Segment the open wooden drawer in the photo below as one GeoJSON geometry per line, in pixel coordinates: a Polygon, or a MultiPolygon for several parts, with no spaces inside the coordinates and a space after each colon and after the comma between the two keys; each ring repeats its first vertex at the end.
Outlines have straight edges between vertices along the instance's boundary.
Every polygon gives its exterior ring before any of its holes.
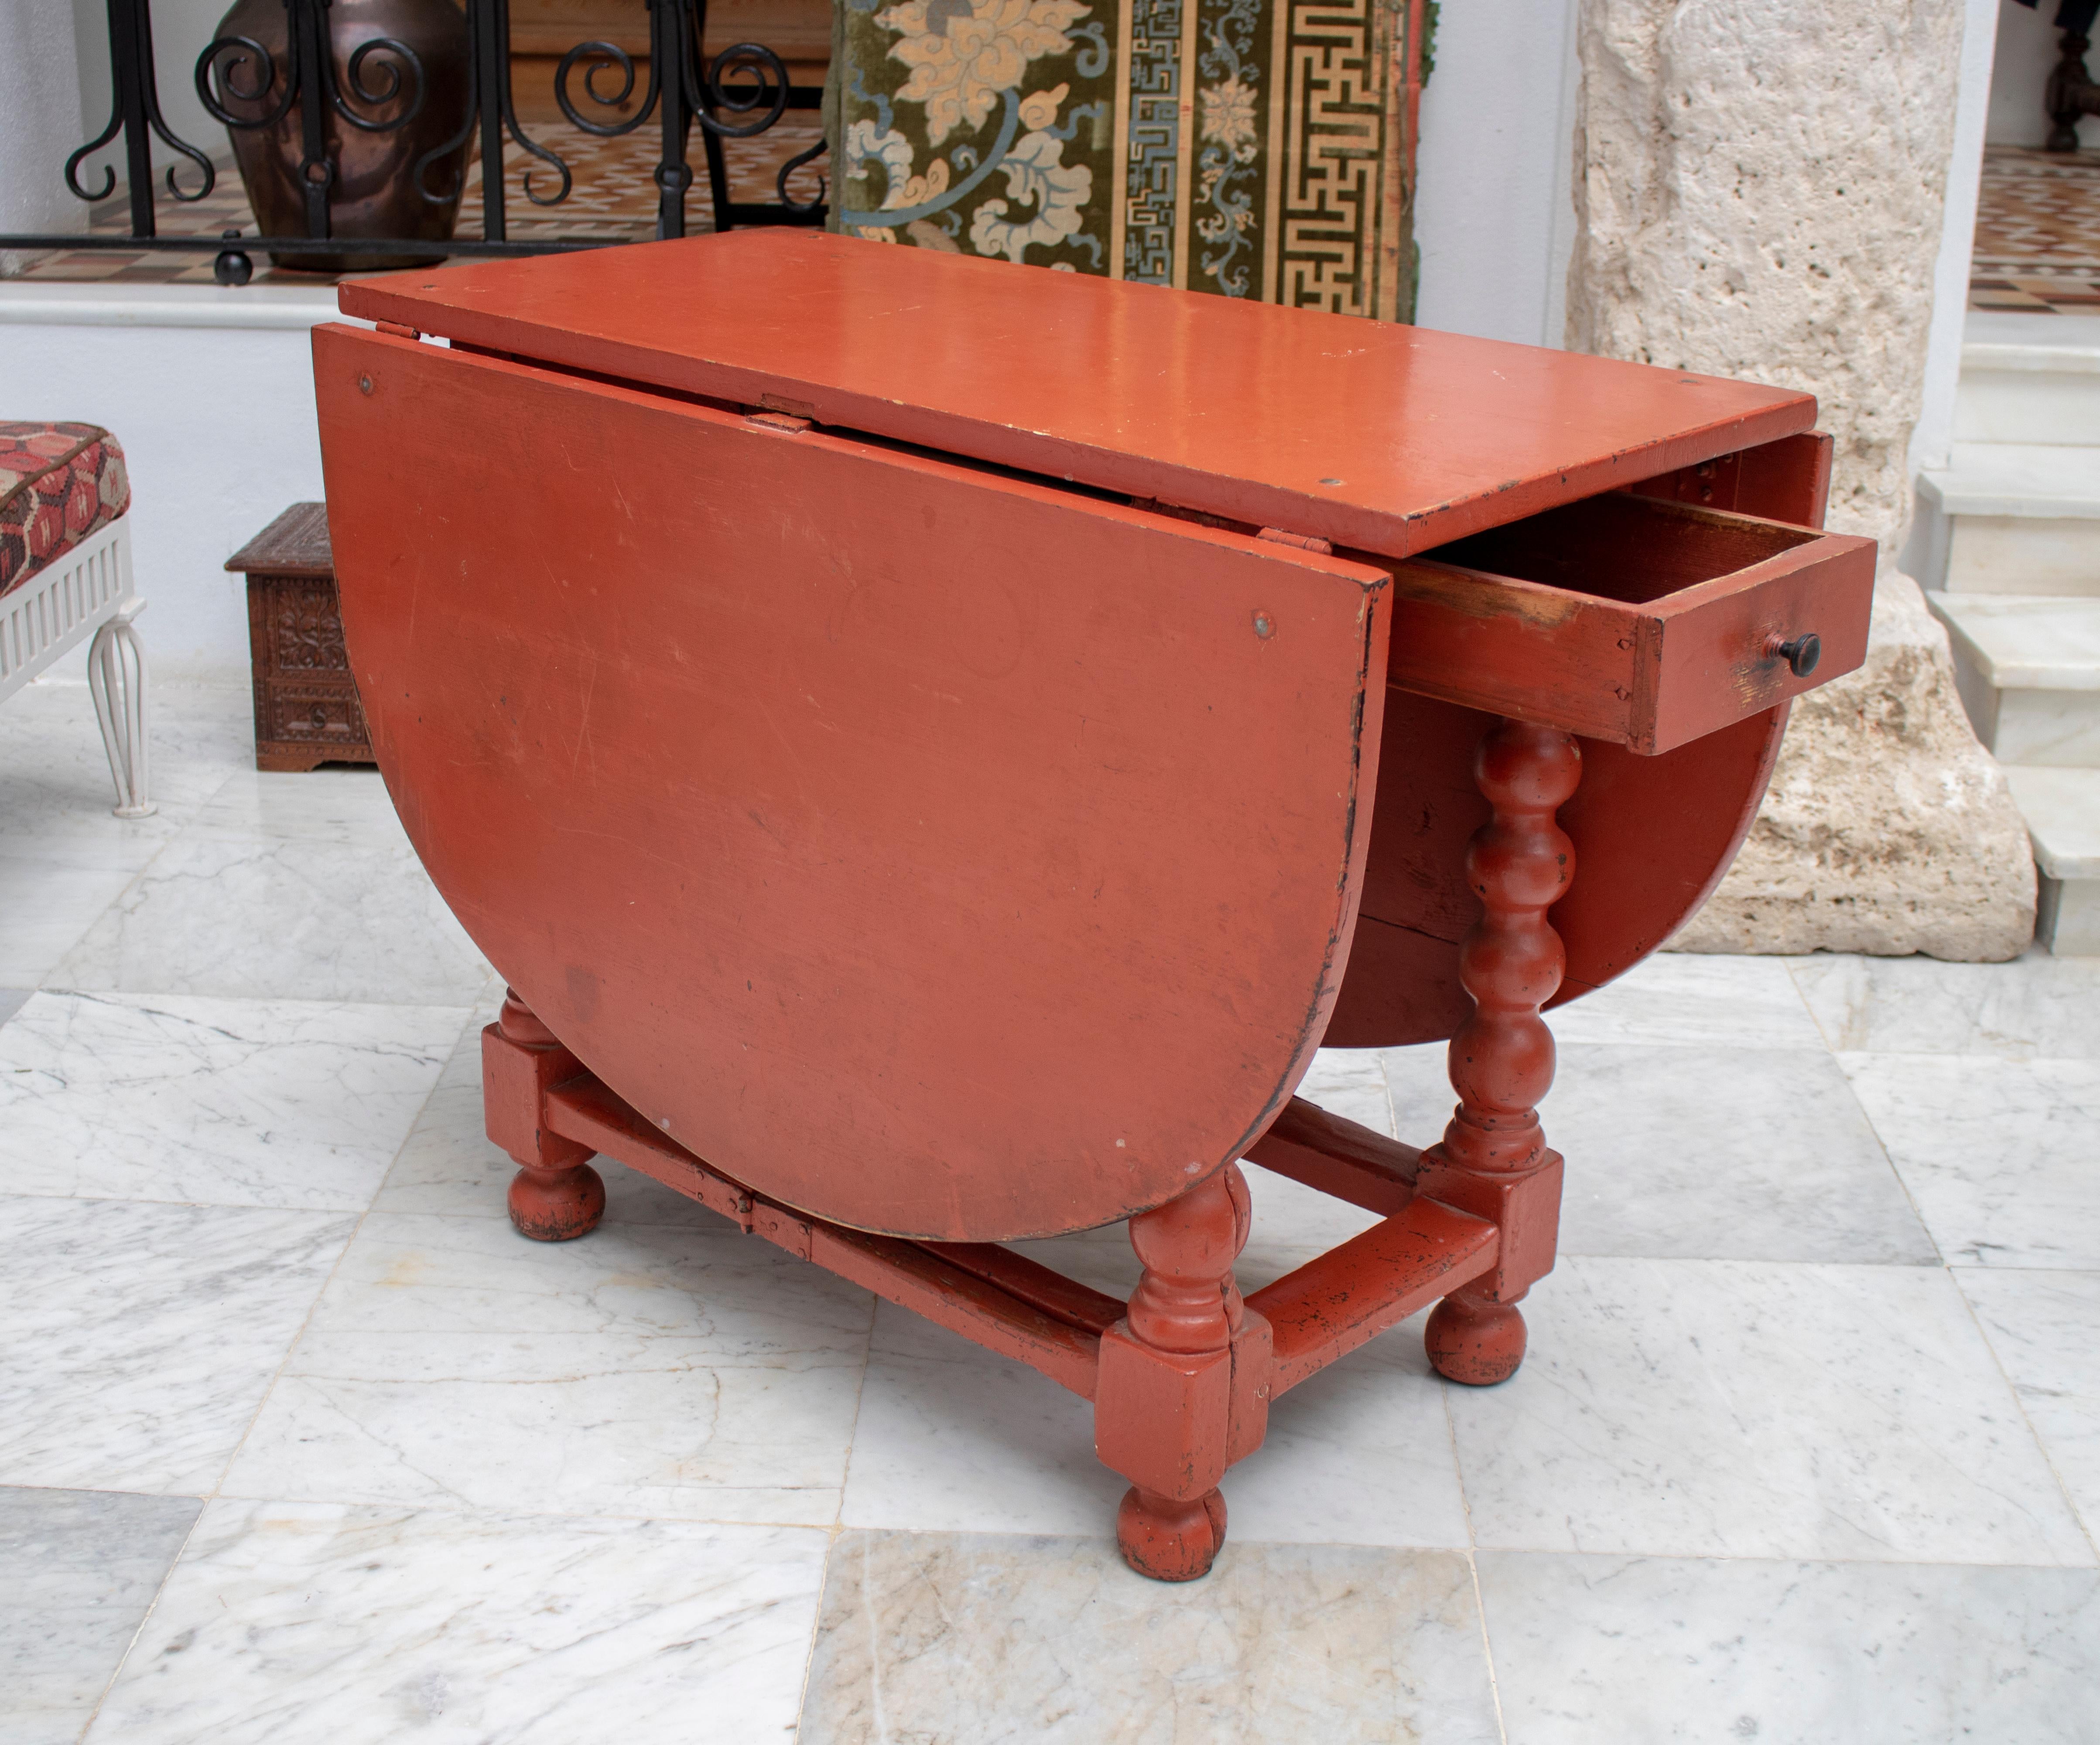
{"type": "Polygon", "coordinates": [[[1864,658],[1875,571],[1875,542],[1678,501],[1616,491],[1581,501],[1456,541],[1396,565],[1388,683],[1411,691],[1533,721],[1652,755],[1688,743],[1856,668],[1864,658]]]}

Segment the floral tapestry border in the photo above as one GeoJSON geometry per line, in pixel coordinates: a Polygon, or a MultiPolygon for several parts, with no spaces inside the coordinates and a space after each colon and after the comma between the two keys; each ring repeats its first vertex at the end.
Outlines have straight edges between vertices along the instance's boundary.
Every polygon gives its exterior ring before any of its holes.
{"type": "Polygon", "coordinates": [[[874,239],[1343,312],[1405,320],[1413,307],[1412,188],[1420,0],[840,0],[833,55],[836,226],[874,239]]]}

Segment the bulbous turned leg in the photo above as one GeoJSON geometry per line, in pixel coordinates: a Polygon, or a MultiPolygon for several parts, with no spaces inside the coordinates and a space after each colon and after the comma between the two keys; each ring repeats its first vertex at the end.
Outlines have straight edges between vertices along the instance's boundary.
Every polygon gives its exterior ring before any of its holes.
{"type": "Polygon", "coordinates": [[[564,1241],[582,1236],[596,1226],[602,1215],[606,1199],[603,1181],[587,1160],[593,1155],[587,1147],[548,1130],[544,1121],[545,1099],[549,1087],[581,1071],[580,1064],[515,994],[509,990],[498,1021],[483,1031],[484,1111],[488,1134],[520,1165],[507,1193],[510,1217],[518,1232],[536,1241],[564,1241]]]}
{"type": "Polygon", "coordinates": [[[1497,1301],[1462,1289],[1441,1300],[1427,1318],[1424,1341],[1432,1367],[1448,1380],[1472,1386],[1491,1385],[1509,1379],[1520,1366],[1526,1349],[1527,1331],[1520,1312],[1514,1303],[1497,1301]]]}
{"type": "Polygon", "coordinates": [[[1125,1562],[1135,1572],[1159,1581],[1180,1582],[1198,1579],[1207,1574],[1226,1537],[1226,1508],[1221,1492],[1215,1488],[1193,1500],[1176,1501],[1134,1486],[1125,1495],[1118,1513],[1117,1543],[1125,1562]]]}
{"type": "Polygon", "coordinates": [[[1134,1482],[1117,1514],[1118,1544],[1130,1568],[1154,1579],[1186,1582],[1207,1575],[1225,1537],[1226,1511],[1217,1484],[1233,1455],[1235,1336],[1251,1320],[1233,1283],[1232,1267],[1250,1228],[1250,1207],[1238,1164],[1230,1164],[1178,1199],[1131,1219],[1130,1240],[1145,1269],[1123,1320],[1103,1336],[1095,1400],[1096,1452],[1105,1463],[1134,1482]]]}
{"type": "Polygon", "coordinates": [[[1424,1340],[1433,1367],[1449,1380],[1472,1385],[1493,1385],[1515,1374],[1524,1354],[1527,1332],[1517,1303],[1554,1263],[1562,1160],[1546,1146],[1536,1107],[1554,1080],[1555,1044],[1539,1011],[1560,987],[1566,959],[1561,941],[1546,919],[1547,909],[1565,893],[1574,873],[1573,846],[1554,815],[1574,793],[1581,773],[1580,746],[1564,732],[1507,719],[1488,733],[1477,755],[1475,778],[1493,813],[1467,847],[1467,873],[1484,909],[1461,946],[1460,978],[1475,1006],[1451,1041],[1448,1066],[1458,1105],[1440,1142],[1423,1154],[1417,1190],[1497,1224],[1502,1236],[1494,1268],[1445,1298],[1430,1314],[1424,1340]]]}
{"type": "Polygon", "coordinates": [[[550,1170],[522,1164],[509,1189],[507,1201],[510,1219],[518,1231],[532,1239],[544,1242],[566,1241],[586,1235],[600,1222],[607,1201],[602,1177],[589,1164],[577,1164],[562,1169],[550,1170]]]}

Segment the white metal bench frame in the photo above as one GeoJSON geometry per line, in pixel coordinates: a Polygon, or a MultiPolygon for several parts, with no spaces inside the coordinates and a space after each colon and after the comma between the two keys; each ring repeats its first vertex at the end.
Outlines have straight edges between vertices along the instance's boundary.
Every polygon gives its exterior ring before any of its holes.
{"type": "Polygon", "coordinates": [[[132,623],[146,603],[133,592],[127,517],[120,516],[0,598],[0,701],[3,701],[84,641],[88,641],[88,682],[117,793],[116,816],[135,819],[157,810],[148,793],[146,660],[132,623]]]}

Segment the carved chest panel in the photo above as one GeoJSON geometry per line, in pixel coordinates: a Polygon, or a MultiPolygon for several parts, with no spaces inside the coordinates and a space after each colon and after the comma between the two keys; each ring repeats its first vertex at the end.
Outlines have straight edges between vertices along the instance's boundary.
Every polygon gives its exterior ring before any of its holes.
{"type": "Polygon", "coordinates": [[[365,720],[346,652],[324,504],[307,501],[290,506],[227,563],[227,569],[247,573],[258,767],[267,771],[305,771],[330,761],[373,762],[365,720]]]}

